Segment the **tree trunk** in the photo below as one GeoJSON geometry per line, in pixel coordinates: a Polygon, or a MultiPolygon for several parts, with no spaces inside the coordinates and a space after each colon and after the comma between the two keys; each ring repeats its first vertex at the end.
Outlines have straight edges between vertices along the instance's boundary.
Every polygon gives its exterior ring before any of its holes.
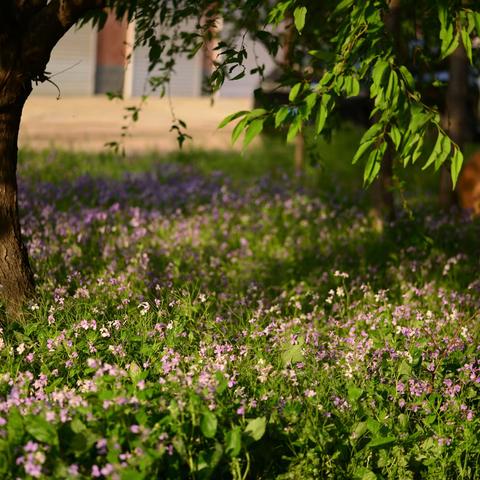
{"type": "Polygon", "coordinates": [[[394,154],[394,150],[389,141],[383,160],[380,173],[380,204],[383,211],[382,212],[389,221],[394,221],[396,218],[396,214],[394,196],[393,166],[394,154]]]}
{"type": "MultiPolygon", "coordinates": [[[[382,160],[382,165],[378,182],[378,195],[381,212],[389,221],[395,220],[396,216],[393,187],[394,186],[393,175],[393,164],[395,156],[394,150],[390,142],[382,160]]],[[[400,0],[390,0],[389,5],[389,10],[384,19],[386,31],[393,37],[394,48],[396,55],[401,59],[403,56],[402,46],[400,41],[401,13],[401,9],[400,0]]]]}
{"type": "Polygon", "coordinates": [[[4,303],[9,314],[15,314],[20,308],[25,299],[33,294],[34,288],[34,278],[29,262],[26,248],[22,240],[18,210],[16,173],[17,161],[17,144],[20,122],[24,100],[5,104],[0,100],[0,286],[0,298],[4,303]]]}
{"type": "Polygon", "coordinates": [[[20,1],[0,2],[0,204],[0,299],[5,305],[10,316],[19,313],[25,300],[34,293],[34,278],[28,259],[27,251],[22,240],[18,209],[16,171],[17,163],[17,143],[21,116],[24,104],[32,90],[32,81],[39,82],[47,80],[48,76],[45,71],[52,50],[65,33],[88,12],[106,7],[106,0],[73,0],[51,1],[20,1]]]}
{"type": "Polygon", "coordinates": [[[304,162],[305,156],[305,138],[303,132],[299,132],[295,138],[294,159],[295,171],[295,175],[297,179],[301,178],[303,176],[305,168],[304,162]]]}
{"type": "MultiPolygon", "coordinates": [[[[463,150],[464,145],[468,128],[468,114],[467,110],[468,94],[468,59],[462,41],[454,52],[449,56],[449,81],[446,96],[446,110],[442,119],[444,128],[448,133],[452,140],[463,150]]],[[[439,200],[441,205],[444,209],[449,209],[458,203],[456,194],[452,188],[452,183],[448,165],[446,163],[441,167],[439,200]]]]}

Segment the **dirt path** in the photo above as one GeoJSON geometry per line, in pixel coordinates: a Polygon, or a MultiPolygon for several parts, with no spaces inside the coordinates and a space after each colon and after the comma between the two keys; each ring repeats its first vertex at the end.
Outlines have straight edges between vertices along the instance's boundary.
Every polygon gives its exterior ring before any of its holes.
{"type": "MultiPolygon", "coordinates": [[[[123,102],[118,100],[110,101],[105,96],[66,98],[58,100],[51,97],[32,97],[28,101],[23,114],[19,146],[37,149],[56,148],[90,151],[101,151],[106,143],[120,139],[121,128],[126,122],[123,118],[127,106],[138,105],[139,100],[135,99],[123,102]]],[[[218,123],[230,113],[250,108],[250,99],[218,99],[212,107],[209,98],[174,98],[172,102],[176,117],[186,122],[188,127],[188,133],[193,136],[193,141],[188,142],[189,147],[200,148],[229,148],[232,126],[222,130],[217,129],[218,123]]],[[[127,152],[158,151],[166,151],[178,148],[175,134],[169,131],[172,121],[171,109],[167,99],[150,98],[147,102],[140,115],[138,122],[131,127],[130,134],[125,141],[127,152]]]]}

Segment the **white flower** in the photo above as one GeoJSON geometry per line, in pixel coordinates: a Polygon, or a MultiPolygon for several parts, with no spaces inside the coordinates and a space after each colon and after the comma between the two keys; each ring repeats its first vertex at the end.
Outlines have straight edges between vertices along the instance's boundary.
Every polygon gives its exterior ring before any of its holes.
{"type": "Polygon", "coordinates": [[[103,338],[107,338],[110,337],[110,333],[107,328],[103,327],[100,328],[100,333],[103,338]]]}
{"type": "Polygon", "coordinates": [[[145,316],[150,309],[150,304],[147,302],[141,302],[138,306],[138,307],[140,310],[140,314],[145,316]]]}
{"type": "Polygon", "coordinates": [[[25,350],[25,344],[23,343],[21,343],[17,348],[16,350],[18,354],[22,354],[25,350]]]}
{"type": "Polygon", "coordinates": [[[464,326],[461,330],[461,335],[464,339],[468,340],[470,336],[469,333],[468,329],[464,326]]]}

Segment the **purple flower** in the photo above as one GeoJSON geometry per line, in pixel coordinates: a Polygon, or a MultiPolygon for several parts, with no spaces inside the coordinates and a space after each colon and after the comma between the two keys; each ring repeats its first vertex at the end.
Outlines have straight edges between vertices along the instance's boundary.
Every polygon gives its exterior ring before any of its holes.
{"type": "Polygon", "coordinates": [[[24,447],[24,451],[27,452],[32,453],[37,451],[39,446],[38,444],[32,441],[29,441],[24,447]]]}

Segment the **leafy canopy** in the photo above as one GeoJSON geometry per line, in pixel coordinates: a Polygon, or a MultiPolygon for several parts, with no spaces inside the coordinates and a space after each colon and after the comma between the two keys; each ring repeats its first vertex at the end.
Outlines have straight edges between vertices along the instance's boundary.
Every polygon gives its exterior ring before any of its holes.
{"type": "MultiPolygon", "coordinates": [[[[110,0],[106,4],[120,16],[136,22],[136,45],[148,46],[152,85],[163,93],[178,54],[194,56],[205,42],[215,36],[215,27],[221,17],[234,34],[218,41],[216,65],[210,79],[212,91],[219,90],[226,78],[240,78],[247,73],[244,64],[248,54],[243,41],[247,32],[257,41],[261,42],[278,62],[283,72],[279,82],[289,89],[288,103],[266,109],[238,112],[225,119],[221,127],[234,120],[238,122],[233,132],[233,141],[245,132],[244,146],[261,132],[266,121],[273,121],[276,127],[287,127],[287,138],[292,139],[307,124],[313,124],[315,135],[328,134],[334,126],[335,112],[340,99],[356,96],[366,91],[373,104],[372,117],[374,121],[363,136],[352,162],[365,161],[364,181],[369,185],[377,175],[387,146],[392,148],[404,166],[415,163],[423,153],[426,138],[433,130],[438,138],[423,168],[433,165],[436,170],[446,161],[450,161],[453,184],[457,180],[463,160],[462,152],[442,128],[438,109],[424,103],[418,84],[419,80],[415,67],[417,58],[431,65],[449,56],[461,44],[472,63],[477,52],[472,46],[472,38],[480,34],[480,7],[477,2],[450,0],[404,0],[401,4],[411,20],[403,20],[401,32],[403,48],[400,53],[395,37],[386,25],[391,5],[387,0],[342,1],[288,0],[224,0],[210,1],[173,0],[145,1],[110,0]]],[[[89,17],[100,23],[105,21],[106,13],[93,12],[89,17]]],[[[260,65],[253,72],[262,74],[264,68],[260,65]]]]}

